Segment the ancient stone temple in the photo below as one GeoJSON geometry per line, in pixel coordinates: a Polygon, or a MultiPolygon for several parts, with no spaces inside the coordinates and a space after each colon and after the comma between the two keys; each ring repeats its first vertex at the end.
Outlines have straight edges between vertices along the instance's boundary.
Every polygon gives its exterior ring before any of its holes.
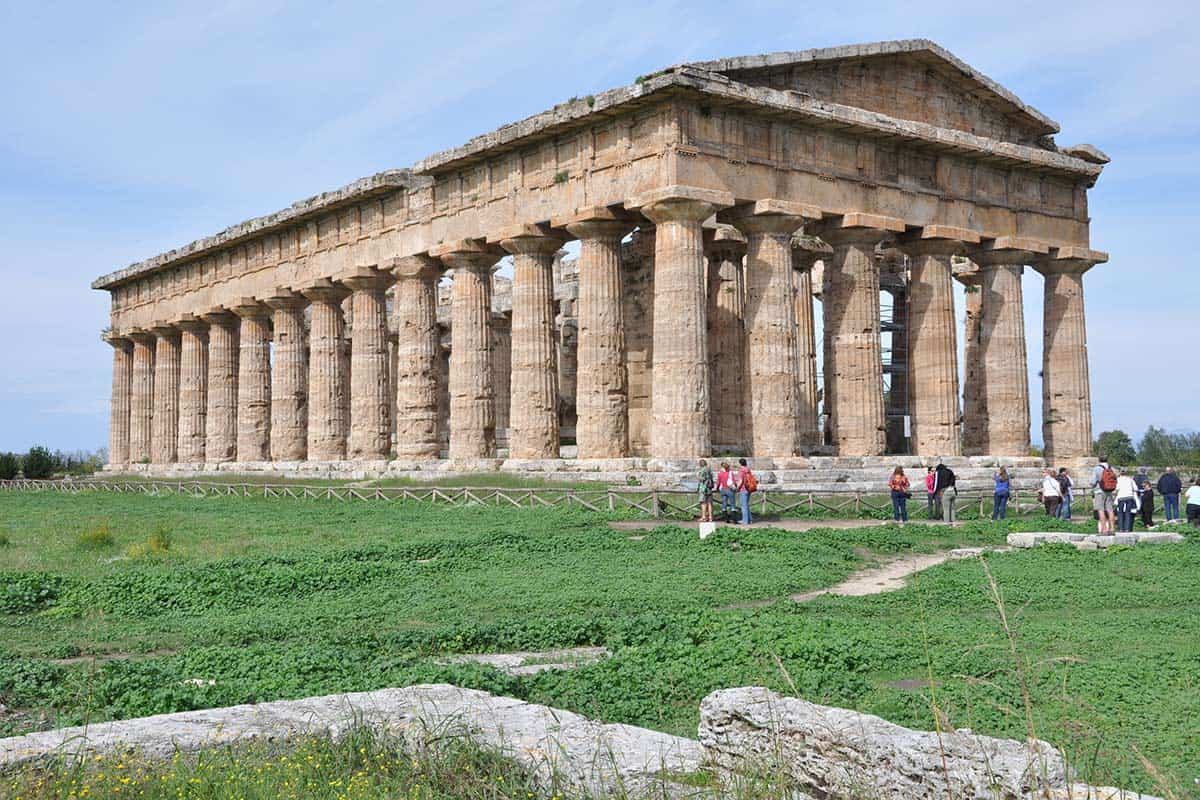
{"type": "Polygon", "coordinates": [[[671,67],[610,91],[565,103],[402,169],[382,172],[104,276],[92,286],[110,292],[113,359],[110,467],[224,468],[357,462],[379,470],[445,459],[458,463],[645,458],[680,461],[729,452],[785,463],[811,456],[1029,456],[1031,412],[1025,332],[1021,277],[1028,267],[1045,277],[1041,421],[1047,457],[1062,461],[1087,455],[1092,437],[1082,276],[1107,256],[1090,247],[1087,195],[1108,159],[1092,145],[1059,146],[1057,123],[934,43],[916,40],[744,57],[671,67]],[[956,310],[955,280],[966,285],[966,308],[956,310]]]}

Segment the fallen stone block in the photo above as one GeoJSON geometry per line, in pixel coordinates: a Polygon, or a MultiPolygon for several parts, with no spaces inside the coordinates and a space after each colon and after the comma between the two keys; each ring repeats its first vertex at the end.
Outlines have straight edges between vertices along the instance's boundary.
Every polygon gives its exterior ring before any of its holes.
{"type": "Polygon", "coordinates": [[[1099,546],[1095,542],[1083,540],[1074,543],[1075,547],[1080,550],[1098,550],[1099,546]]]}
{"type": "Polygon", "coordinates": [[[1091,542],[1102,548],[1106,548],[1116,543],[1115,536],[1113,535],[1103,535],[1093,534],[1088,536],[1085,541],[1091,542]]]}
{"type": "Polygon", "coordinates": [[[1153,544],[1176,543],[1181,543],[1185,541],[1185,537],[1178,533],[1152,531],[1138,534],[1139,538],[1139,543],[1153,544]]]}
{"type": "Polygon", "coordinates": [[[1035,547],[1038,543],[1038,539],[1036,533],[1022,532],[1017,532],[1013,533],[1009,533],[1006,538],[1007,544],[1013,547],[1022,548],[1030,548],[1035,547]]]}

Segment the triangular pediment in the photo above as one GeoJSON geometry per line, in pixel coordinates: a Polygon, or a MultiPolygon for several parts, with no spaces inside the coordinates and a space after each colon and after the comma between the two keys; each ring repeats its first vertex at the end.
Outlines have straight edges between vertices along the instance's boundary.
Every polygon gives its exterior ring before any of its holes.
{"type": "Polygon", "coordinates": [[[993,139],[1023,144],[1037,144],[1040,138],[1059,132],[1058,124],[991,79],[930,40],[916,39],[738,57],[688,65],[725,76],[741,83],[803,93],[824,101],[861,108],[897,117],[963,131],[993,139]]]}

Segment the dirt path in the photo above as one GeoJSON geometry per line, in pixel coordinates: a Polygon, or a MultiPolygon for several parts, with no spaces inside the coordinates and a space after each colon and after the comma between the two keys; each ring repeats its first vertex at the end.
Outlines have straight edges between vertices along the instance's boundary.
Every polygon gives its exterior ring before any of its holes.
{"type": "MultiPolygon", "coordinates": [[[[718,524],[721,528],[747,529],[778,529],[801,532],[820,528],[829,529],[843,529],[887,525],[888,521],[865,519],[847,519],[841,518],[819,519],[777,518],[751,523],[749,526],[718,524]]],[[[700,522],[693,520],[689,521],[667,520],[627,520],[609,522],[610,527],[617,530],[630,531],[652,530],[663,526],[675,526],[698,530],[700,522]]]]}
{"type": "Polygon", "coordinates": [[[917,554],[898,558],[877,566],[858,571],[842,582],[831,587],[793,595],[789,598],[794,602],[803,603],[825,594],[853,597],[878,594],[903,588],[909,576],[950,560],[976,557],[985,552],[1004,552],[1012,549],[1008,547],[968,547],[928,554],[917,554]]]}

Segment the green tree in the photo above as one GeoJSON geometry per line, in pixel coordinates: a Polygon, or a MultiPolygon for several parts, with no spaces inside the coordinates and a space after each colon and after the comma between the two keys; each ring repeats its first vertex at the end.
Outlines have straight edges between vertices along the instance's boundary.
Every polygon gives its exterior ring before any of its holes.
{"type": "Polygon", "coordinates": [[[1136,459],[1136,454],[1132,440],[1126,433],[1118,429],[1100,433],[1094,444],[1094,456],[1107,455],[1111,463],[1119,465],[1131,465],[1136,459]]]}
{"type": "Polygon", "coordinates": [[[0,480],[11,480],[15,478],[20,469],[20,463],[18,458],[15,454],[8,452],[0,453],[0,480]]]}
{"type": "Polygon", "coordinates": [[[1175,465],[1179,460],[1180,455],[1175,438],[1166,433],[1163,429],[1150,426],[1139,443],[1137,457],[1140,464],[1160,466],[1175,465]]]}
{"type": "Polygon", "coordinates": [[[33,446],[24,458],[22,466],[25,477],[31,479],[43,479],[51,477],[57,465],[55,459],[45,447],[33,446]]]}

